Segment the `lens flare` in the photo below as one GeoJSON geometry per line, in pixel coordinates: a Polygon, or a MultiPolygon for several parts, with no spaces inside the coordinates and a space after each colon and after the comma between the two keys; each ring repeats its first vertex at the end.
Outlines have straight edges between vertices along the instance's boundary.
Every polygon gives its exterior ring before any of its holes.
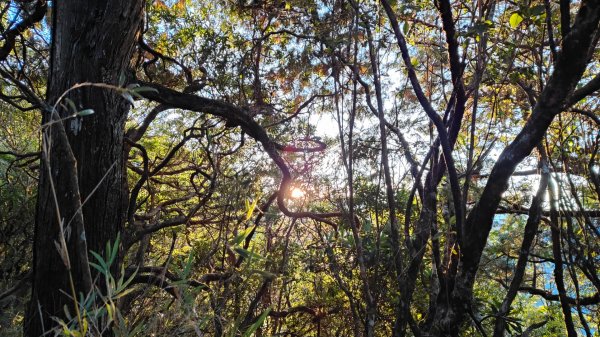
{"type": "Polygon", "coordinates": [[[296,187],[292,187],[290,190],[290,197],[293,199],[300,199],[304,197],[305,196],[305,192],[301,189],[296,187]]]}

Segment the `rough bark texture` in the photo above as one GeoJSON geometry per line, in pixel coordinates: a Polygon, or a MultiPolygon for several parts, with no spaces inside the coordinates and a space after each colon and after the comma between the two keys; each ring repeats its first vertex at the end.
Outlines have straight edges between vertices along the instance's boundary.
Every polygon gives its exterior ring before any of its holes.
{"type": "MultiPolygon", "coordinates": [[[[58,209],[66,227],[71,227],[71,233],[66,240],[71,262],[71,273],[76,292],[88,292],[90,285],[86,280],[86,261],[89,250],[102,252],[107,241],[114,241],[123,224],[126,204],[123,147],[124,125],[129,105],[115,90],[85,87],[71,92],[68,96],[80,109],[94,109],[94,115],[64,120],[64,127],[55,124],[47,131],[49,148],[40,173],[34,244],[34,275],[32,289],[32,297],[25,324],[25,336],[38,336],[57,325],[50,317],[64,318],[63,306],[74,304],[63,292],[70,293],[69,273],[53,242],[59,241],[58,209]],[[88,198],[80,215],[78,208],[88,198]],[[56,199],[53,195],[53,182],[56,199]]],[[[77,83],[94,82],[117,85],[120,77],[127,69],[142,17],[143,1],[120,1],[54,1],[53,16],[53,36],[47,98],[48,105],[53,105],[62,93],[77,83]]],[[[62,119],[70,112],[59,107],[57,111],[62,119]]],[[[53,118],[47,110],[43,117],[44,124],[53,118]]]]}
{"type": "Polygon", "coordinates": [[[583,1],[571,30],[565,38],[553,73],[542,93],[528,121],[516,138],[502,153],[493,168],[479,201],[470,213],[465,224],[465,235],[461,255],[461,260],[452,296],[453,300],[449,302],[453,304],[438,311],[437,315],[440,328],[440,335],[456,335],[458,322],[462,322],[469,309],[473,286],[481,257],[503,192],[507,189],[509,179],[518,164],[527,157],[543,137],[554,117],[566,107],[589,61],[588,52],[593,47],[600,17],[600,4],[596,1],[583,1]]]}

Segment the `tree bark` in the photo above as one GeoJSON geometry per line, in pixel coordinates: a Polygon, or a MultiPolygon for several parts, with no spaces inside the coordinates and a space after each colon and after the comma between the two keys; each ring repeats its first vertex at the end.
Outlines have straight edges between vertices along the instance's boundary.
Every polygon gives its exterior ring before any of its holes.
{"type": "Polygon", "coordinates": [[[457,327],[462,323],[470,309],[472,292],[481,257],[487,241],[502,194],[508,187],[508,181],[518,164],[525,159],[542,139],[555,116],[571,103],[575,87],[580,81],[589,61],[589,51],[596,46],[594,37],[598,31],[598,24],[600,20],[600,4],[596,1],[582,1],[574,23],[569,33],[562,42],[562,49],[559,54],[554,71],[524,127],[516,137],[503,151],[494,166],[479,200],[466,218],[464,236],[460,253],[461,258],[455,278],[455,282],[450,301],[439,307],[435,318],[439,330],[438,335],[457,335],[458,331],[457,327]]]}
{"type": "MultiPolygon", "coordinates": [[[[89,250],[102,253],[107,242],[113,242],[122,227],[126,210],[126,187],[123,148],[124,126],[130,104],[114,90],[86,86],[72,91],[67,96],[80,109],[93,109],[95,114],[83,117],[65,118],[73,113],[59,104],[53,117],[50,111],[43,111],[42,123],[63,119],[45,127],[43,160],[40,175],[35,227],[32,296],[24,326],[25,336],[36,337],[57,326],[52,317],[66,320],[63,307],[67,305],[72,312],[74,301],[64,294],[79,293],[87,294],[92,288],[87,258],[89,250]],[[54,243],[60,241],[59,219],[70,234],[65,237],[69,260],[69,269],[54,243]]],[[[72,1],[54,1],[50,70],[47,92],[47,104],[52,107],[64,92],[77,83],[90,82],[118,85],[120,77],[125,75],[135,44],[142,17],[143,1],[72,1]]]]}

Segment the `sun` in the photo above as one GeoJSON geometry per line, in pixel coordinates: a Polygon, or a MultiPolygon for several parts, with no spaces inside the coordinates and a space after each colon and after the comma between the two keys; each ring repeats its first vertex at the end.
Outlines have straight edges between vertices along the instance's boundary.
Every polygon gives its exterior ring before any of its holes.
{"type": "Polygon", "coordinates": [[[296,187],[292,187],[290,190],[290,197],[293,199],[300,199],[304,197],[306,193],[301,189],[296,187]]]}

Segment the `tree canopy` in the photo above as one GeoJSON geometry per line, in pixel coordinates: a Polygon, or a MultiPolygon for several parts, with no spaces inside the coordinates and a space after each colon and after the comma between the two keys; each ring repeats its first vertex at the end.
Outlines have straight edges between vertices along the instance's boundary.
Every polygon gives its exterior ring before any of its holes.
{"type": "Polygon", "coordinates": [[[72,1],[21,0],[0,3],[0,336],[365,336],[597,336],[600,332],[600,131],[599,68],[600,2],[593,0],[377,0],[229,0],[216,3],[187,0],[72,1]]]}

